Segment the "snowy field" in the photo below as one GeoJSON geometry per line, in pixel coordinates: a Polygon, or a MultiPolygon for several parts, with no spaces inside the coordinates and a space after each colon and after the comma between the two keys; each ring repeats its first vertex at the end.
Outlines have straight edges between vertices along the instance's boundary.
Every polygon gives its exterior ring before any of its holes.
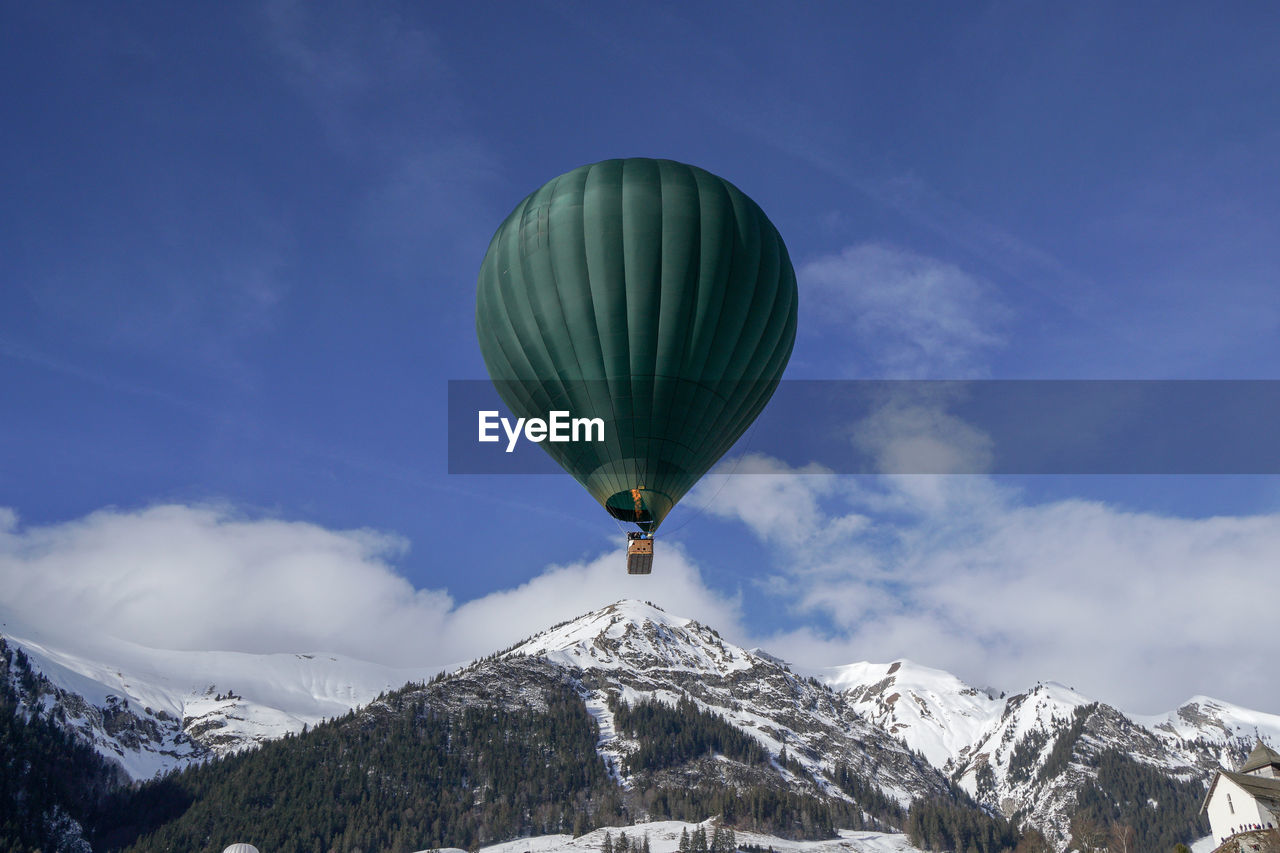
{"type": "MultiPolygon", "coordinates": [[[[700,825],[705,827],[709,838],[715,829],[710,821],[698,824],[675,821],[659,821],[631,826],[597,829],[576,839],[568,835],[551,835],[519,839],[482,848],[483,853],[544,853],[601,851],[606,830],[616,839],[621,831],[625,831],[629,839],[648,837],[652,853],[676,853],[682,829],[691,833],[700,825]]],[[[840,838],[820,841],[795,841],[743,831],[734,832],[738,845],[753,845],[765,848],[772,847],[778,853],[917,853],[905,835],[894,833],[840,830],[840,838]]],[[[439,853],[466,853],[458,848],[442,848],[439,853]]]]}

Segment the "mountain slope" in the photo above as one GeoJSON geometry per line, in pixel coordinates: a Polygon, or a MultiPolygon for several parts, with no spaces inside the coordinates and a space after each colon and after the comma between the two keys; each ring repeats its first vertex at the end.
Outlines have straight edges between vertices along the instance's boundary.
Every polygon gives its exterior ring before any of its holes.
{"type": "MultiPolygon", "coordinates": [[[[658,819],[703,819],[715,815],[740,828],[793,837],[832,838],[837,828],[903,822],[902,803],[920,794],[951,799],[946,779],[922,758],[845,707],[836,692],[728,643],[707,627],[630,601],[586,615],[427,684],[408,684],[335,721],[187,771],[140,790],[138,798],[162,798],[168,818],[149,823],[141,818],[99,828],[99,835],[139,849],[182,849],[207,842],[213,826],[228,840],[257,829],[256,840],[273,849],[386,848],[476,844],[525,835],[586,830],[594,826],[658,819]]],[[[126,800],[117,812],[136,815],[135,801],[126,800]]]]}
{"type": "Polygon", "coordinates": [[[887,664],[858,663],[815,671],[817,678],[843,694],[856,710],[893,735],[900,737],[940,769],[951,769],[956,761],[966,756],[982,735],[1000,716],[1004,703],[990,694],[971,687],[948,673],[903,660],[887,664]]]}
{"type": "MultiPolygon", "coordinates": [[[[491,815],[487,820],[523,831],[563,830],[585,807],[588,821],[699,818],[740,808],[742,790],[753,797],[740,819],[787,834],[816,837],[840,828],[902,827],[912,801],[957,802],[956,784],[993,813],[1031,822],[1062,847],[1077,811],[1133,823],[1189,841],[1196,827],[1192,802],[1218,763],[1234,764],[1258,735],[1280,741],[1280,718],[1200,696],[1164,716],[1131,717],[1052,682],[1009,697],[973,688],[947,673],[904,661],[797,672],[769,654],[728,643],[712,628],[641,602],[621,601],[571,620],[426,685],[424,670],[396,670],[333,656],[160,651],[115,642],[89,658],[30,639],[20,640],[40,681],[20,695],[20,714],[38,709],[138,780],[276,742],[338,716],[344,731],[425,732],[433,720],[464,717],[479,708],[520,719],[546,712],[548,690],[580,707],[603,775],[575,794],[586,806],[521,824],[491,815]]],[[[222,784],[211,776],[188,792],[195,803],[222,784]]]]}
{"type": "MultiPolygon", "coordinates": [[[[505,657],[538,657],[565,668],[582,686],[585,697],[602,723],[601,753],[616,766],[634,747],[617,733],[608,709],[610,695],[630,703],[655,700],[673,704],[682,696],[690,697],[701,709],[717,714],[756,741],[772,758],[778,779],[793,787],[828,796],[844,796],[829,778],[839,764],[849,767],[857,776],[876,778],[879,788],[905,806],[916,796],[947,795],[946,779],[896,738],[858,714],[833,691],[815,680],[798,676],[781,663],[725,642],[717,632],[690,619],[675,617],[645,602],[623,601],[601,609],[539,635],[505,653],[505,657]],[[790,764],[779,760],[785,748],[790,764]]],[[[728,768],[706,768],[727,779],[728,768]]]]}
{"type": "Polygon", "coordinates": [[[432,674],[421,669],[395,669],[335,655],[289,654],[257,655],[235,652],[199,652],[152,649],[120,641],[109,641],[91,657],[61,650],[39,640],[10,635],[8,639],[22,648],[50,686],[39,699],[48,707],[58,706],[68,728],[124,770],[132,780],[146,779],[192,763],[264,743],[367,703],[380,693],[432,674]]]}
{"type": "Polygon", "coordinates": [[[1280,716],[1253,711],[1205,697],[1195,697],[1176,711],[1153,717],[1129,716],[1056,683],[1043,683],[1006,699],[971,687],[947,673],[900,661],[889,664],[859,663],[818,672],[825,682],[840,690],[856,708],[918,750],[983,804],[1008,816],[1026,818],[1062,844],[1068,839],[1071,818],[1080,806],[1082,793],[1097,792],[1100,765],[1111,767],[1109,754],[1121,754],[1134,763],[1123,775],[1138,776],[1146,766],[1176,784],[1193,782],[1176,796],[1188,801],[1219,765],[1234,766],[1258,737],[1280,743],[1280,716]]]}
{"type": "Polygon", "coordinates": [[[104,847],[140,850],[221,848],[237,839],[252,838],[260,849],[278,851],[343,849],[406,850],[449,845],[462,846],[524,835],[572,831],[581,814],[616,818],[617,793],[602,762],[590,758],[597,737],[595,726],[563,672],[544,661],[489,661],[429,684],[412,684],[380,697],[358,712],[173,775],[125,796],[97,831],[104,847]]]}
{"type": "Polygon", "coordinates": [[[56,709],[41,701],[53,687],[32,667],[26,655],[0,638],[0,850],[36,850],[45,849],[83,853],[89,848],[84,838],[84,826],[92,821],[108,792],[122,781],[120,767],[107,761],[63,725],[56,709]]]}

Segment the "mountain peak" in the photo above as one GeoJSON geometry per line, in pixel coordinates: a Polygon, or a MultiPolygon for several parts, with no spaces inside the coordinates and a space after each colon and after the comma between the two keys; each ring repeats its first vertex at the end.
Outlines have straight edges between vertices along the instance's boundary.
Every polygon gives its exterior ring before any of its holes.
{"type": "Polygon", "coordinates": [[[722,673],[750,668],[758,660],[748,652],[723,640],[716,631],[689,618],[677,617],[648,602],[624,599],[549,629],[519,644],[508,652],[507,656],[538,656],[565,667],[581,669],[653,668],[722,673]]]}
{"type": "Polygon", "coordinates": [[[814,671],[819,679],[842,693],[855,709],[893,735],[904,738],[912,747],[921,751],[933,765],[943,767],[977,739],[999,716],[1004,704],[987,693],[974,688],[948,672],[920,665],[904,658],[888,663],[861,662],[814,671]]]}
{"type": "Polygon", "coordinates": [[[905,658],[900,658],[890,663],[857,662],[845,665],[813,670],[813,674],[834,689],[840,690],[886,679],[892,684],[933,689],[959,690],[972,689],[951,673],[921,665],[905,658]]]}
{"type": "Polygon", "coordinates": [[[652,602],[635,599],[621,599],[611,604],[585,615],[580,619],[598,613],[605,613],[618,616],[635,622],[688,623],[689,619],[674,616],[652,602]]]}

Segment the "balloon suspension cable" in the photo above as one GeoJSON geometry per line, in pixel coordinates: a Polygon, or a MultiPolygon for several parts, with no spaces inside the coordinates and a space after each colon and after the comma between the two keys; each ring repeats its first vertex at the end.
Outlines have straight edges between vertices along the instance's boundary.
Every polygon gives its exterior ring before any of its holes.
{"type": "Polygon", "coordinates": [[[615,526],[619,533],[625,534],[629,532],[623,521],[611,515],[610,516],[611,520],[614,520],[615,526]]]}
{"type": "Polygon", "coordinates": [[[753,423],[747,433],[747,440],[742,452],[738,456],[734,463],[733,468],[729,473],[723,476],[723,481],[714,494],[705,502],[694,510],[680,525],[669,531],[667,535],[674,534],[690,523],[715,501],[733,476],[749,451],[758,423],[753,423]]]}

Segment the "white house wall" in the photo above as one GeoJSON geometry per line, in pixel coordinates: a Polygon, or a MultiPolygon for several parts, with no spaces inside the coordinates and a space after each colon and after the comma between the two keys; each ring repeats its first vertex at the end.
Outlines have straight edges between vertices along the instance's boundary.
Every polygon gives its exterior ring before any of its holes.
{"type": "Polygon", "coordinates": [[[1227,837],[1247,824],[1264,824],[1275,819],[1269,812],[1261,811],[1252,795],[1225,776],[1219,776],[1207,809],[1213,836],[1216,842],[1220,843],[1227,837]],[[1228,805],[1228,794],[1233,811],[1228,805]]]}

